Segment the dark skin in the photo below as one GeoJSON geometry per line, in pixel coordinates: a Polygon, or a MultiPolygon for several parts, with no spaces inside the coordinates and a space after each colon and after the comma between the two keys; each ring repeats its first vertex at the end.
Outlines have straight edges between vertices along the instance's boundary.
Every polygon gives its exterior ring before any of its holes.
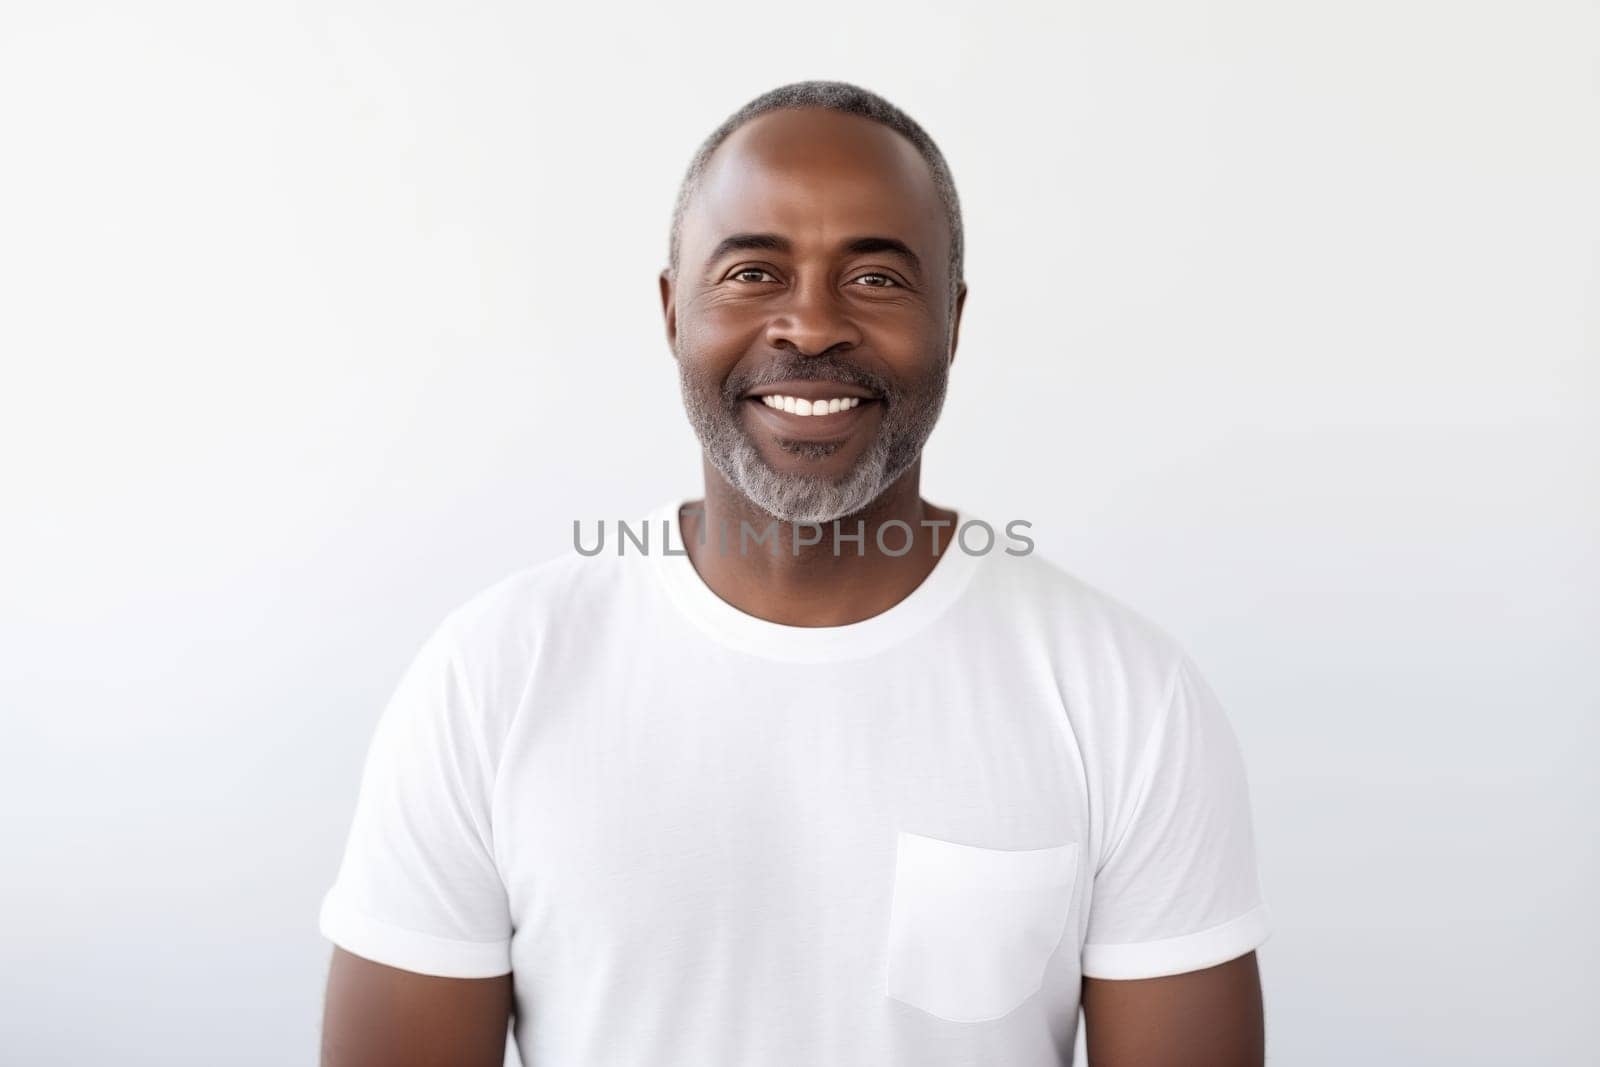
{"type": "Polygon", "coordinates": [[[1210,968],[1159,978],[1132,980],[1083,979],[1081,995],[1089,1067],[1260,1067],[1264,1062],[1264,1025],[1262,995],[1256,954],[1252,952],[1210,968]]]}
{"type": "MultiPolygon", "coordinates": [[[[863,119],[821,111],[782,111],[760,117],[733,134],[716,152],[683,220],[678,269],[661,275],[660,292],[669,341],[694,373],[719,382],[735,369],[775,357],[831,352],[893,382],[928,374],[930,360],[953,362],[966,288],[951,290],[948,270],[950,235],[928,168],[911,145],[884,127],[863,119]]],[[[695,568],[716,595],[751,615],[790,626],[838,626],[875,616],[904,599],[928,576],[951,538],[951,526],[934,531],[920,523],[955,518],[920,497],[920,459],[844,527],[867,522],[866,553],[833,553],[830,541],[795,552],[717,552],[715,531],[721,523],[736,536],[742,519],[759,531],[772,522],[705,462],[704,515],[683,514],[681,535],[695,568]],[[907,522],[916,537],[911,551],[897,557],[877,552],[872,530],[892,518],[907,522]]],[[[327,990],[322,1059],[323,1067],[500,1067],[513,1003],[511,975],[485,979],[446,979],[396,970],[335,949],[327,990]]],[[[1218,966],[1169,977],[1128,981],[1084,979],[1081,996],[1090,1067],[1250,1067],[1264,1063],[1264,1026],[1257,958],[1253,952],[1218,966]]],[[[880,416],[867,411],[829,454],[821,457],[783,448],[782,422],[750,409],[740,422],[767,462],[780,471],[842,472],[868,449],[880,416]]],[[[791,529],[780,524],[781,544],[792,547],[791,529]]]]}
{"type": "Polygon", "coordinates": [[[322,1067],[503,1067],[507,1030],[514,1008],[512,975],[482,979],[453,979],[420,974],[381,965],[335,947],[326,991],[321,1053],[322,1067]]]}
{"type": "MultiPolygon", "coordinates": [[[[949,274],[950,235],[931,174],[913,146],[877,123],[825,110],[770,112],[734,132],[712,157],[682,224],[678,270],[661,274],[660,289],[668,340],[694,373],[720,383],[736,366],[768,363],[780,351],[803,356],[832,352],[892,381],[928,375],[930,361],[953,363],[965,286],[952,297],[949,274]],[[740,246],[740,238],[769,238],[769,247],[740,246]]],[[[788,625],[836,627],[887,611],[923,582],[953,535],[954,526],[927,527],[922,522],[953,522],[955,514],[920,499],[920,458],[866,508],[840,521],[851,534],[865,521],[865,553],[848,544],[836,555],[831,538],[796,553],[793,527],[778,523],[780,553],[717,551],[717,530],[726,528],[734,545],[743,520],[757,531],[774,522],[705,461],[703,515],[684,514],[682,539],[699,574],[718,596],[751,615],[788,625]],[[877,550],[877,526],[897,518],[916,534],[909,551],[897,557],[877,550]]],[[[873,409],[826,458],[784,451],[782,421],[749,404],[741,422],[768,464],[779,471],[839,476],[867,451],[882,415],[873,409]]],[[[898,550],[904,541],[898,536],[885,542],[898,550]]]]}

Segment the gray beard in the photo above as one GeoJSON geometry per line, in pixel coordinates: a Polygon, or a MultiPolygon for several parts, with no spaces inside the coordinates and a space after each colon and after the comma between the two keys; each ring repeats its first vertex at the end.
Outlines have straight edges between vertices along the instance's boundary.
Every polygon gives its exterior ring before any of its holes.
{"type": "MultiPolygon", "coordinates": [[[[814,377],[867,384],[882,395],[886,403],[878,433],[867,452],[837,481],[820,475],[782,473],[769,466],[739,423],[740,406],[751,382],[730,378],[723,392],[698,387],[686,369],[689,363],[676,353],[684,408],[709,460],[734,489],[767,514],[789,523],[825,523],[862,511],[916,462],[939,416],[947,387],[948,366],[940,360],[938,372],[908,391],[896,389],[875,376],[867,378],[824,357],[805,357],[793,365],[799,372],[774,376],[771,380],[814,377]]],[[[821,457],[839,447],[833,443],[794,442],[780,445],[791,453],[821,457]]]]}

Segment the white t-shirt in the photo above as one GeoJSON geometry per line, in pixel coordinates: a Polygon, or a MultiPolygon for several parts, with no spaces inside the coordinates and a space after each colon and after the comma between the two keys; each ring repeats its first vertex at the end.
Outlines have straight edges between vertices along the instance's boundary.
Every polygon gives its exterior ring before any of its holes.
{"type": "Polygon", "coordinates": [[[1072,1061],[1081,976],[1127,980],[1205,968],[1247,953],[1268,938],[1242,753],[1223,710],[1182,650],[1157,627],[1038,556],[946,548],[924,583],[888,611],[845,627],[788,627],[745,614],[712,593],[684,554],[675,498],[650,513],[648,555],[610,539],[597,557],[576,553],[516,573],[449,614],[406,672],[374,733],[343,863],[320,911],[321,932],[351,953],[402,969],[454,978],[514,974],[517,1046],[536,1067],[822,1065],[829,1067],[1052,1067],[1072,1061]]]}

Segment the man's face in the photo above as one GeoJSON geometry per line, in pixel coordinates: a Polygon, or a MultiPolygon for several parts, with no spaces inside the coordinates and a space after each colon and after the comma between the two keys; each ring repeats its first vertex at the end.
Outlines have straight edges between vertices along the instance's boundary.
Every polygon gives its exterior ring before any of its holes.
{"type": "Polygon", "coordinates": [[[928,166],[911,144],[884,126],[856,116],[810,109],[771,112],[741,127],[715,151],[682,221],[677,278],[662,277],[662,295],[687,412],[708,457],[733,487],[770,515],[790,522],[824,522],[862,510],[914,463],[940,415],[961,305],[950,298],[948,223],[928,166]],[[764,395],[856,402],[825,414],[800,414],[769,405],[764,395]]]}

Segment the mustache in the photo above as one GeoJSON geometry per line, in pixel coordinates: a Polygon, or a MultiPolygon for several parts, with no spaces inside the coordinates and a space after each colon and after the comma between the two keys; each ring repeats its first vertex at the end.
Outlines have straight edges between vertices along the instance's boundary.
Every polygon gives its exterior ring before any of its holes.
{"type": "Polygon", "coordinates": [[[839,357],[824,355],[782,357],[754,371],[730,374],[724,384],[723,401],[731,406],[737,404],[750,390],[774,383],[792,381],[828,382],[862,388],[887,401],[899,393],[888,380],[873,372],[839,357]]]}

